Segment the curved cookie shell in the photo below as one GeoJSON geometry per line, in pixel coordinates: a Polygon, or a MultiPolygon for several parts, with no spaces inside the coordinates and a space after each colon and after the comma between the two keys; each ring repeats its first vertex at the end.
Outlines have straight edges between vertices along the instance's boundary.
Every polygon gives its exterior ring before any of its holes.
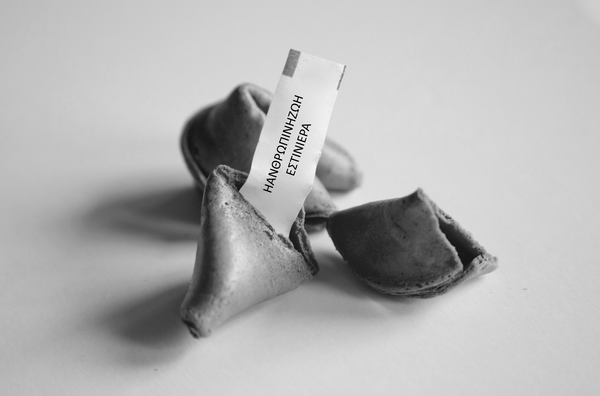
{"type": "MultiPolygon", "coordinates": [[[[217,165],[223,164],[247,173],[250,171],[253,157],[272,97],[270,92],[252,84],[242,84],[235,88],[225,100],[203,109],[196,114],[187,122],[181,137],[181,147],[186,164],[200,189],[204,189],[207,177],[217,165]]],[[[326,218],[336,210],[327,189],[344,191],[354,188],[360,183],[361,176],[354,161],[346,151],[338,145],[327,139],[323,148],[313,187],[307,198],[305,207],[308,230],[318,230],[324,228],[326,218]]]]}
{"type": "Polygon", "coordinates": [[[475,276],[491,272],[497,268],[497,259],[487,253],[483,247],[473,239],[470,233],[439,208],[420,189],[407,197],[370,203],[341,211],[334,214],[328,219],[327,228],[336,248],[357,276],[374,288],[383,293],[413,297],[428,298],[441,294],[460,283],[475,276]]]}
{"type": "Polygon", "coordinates": [[[326,138],[319,162],[317,163],[316,175],[327,189],[333,191],[349,191],[358,187],[362,182],[362,173],[358,168],[354,158],[340,145],[328,138],[326,138]]]}
{"type": "Polygon", "coordinates": [[[201,227],[194,271],[189,288],[180,309],[182,319],[194,337],[207,336],[226,319],[249,307],[296,288],[316,274],[318,267],[303,224],[304,214],[302,209],[292,228],[289,238],[276,233],[272,227],[238,191],[245,181],[248,174],[220,165],[209,176],[203,197],[201,227]]]}
{"type": "Polygon", "coordinates": [[[271,93],[255,85],[249,84],[242,84],[235,88],[228,97],[224,100],[201,110],[190,119],[184,128],[181,142],[184,158],[194,178],[200,183],[199,187],[203,188],[210,173],[219,165],[223,164],[247,173],[250,171],[253,157],[272,97],[271,93]]]}

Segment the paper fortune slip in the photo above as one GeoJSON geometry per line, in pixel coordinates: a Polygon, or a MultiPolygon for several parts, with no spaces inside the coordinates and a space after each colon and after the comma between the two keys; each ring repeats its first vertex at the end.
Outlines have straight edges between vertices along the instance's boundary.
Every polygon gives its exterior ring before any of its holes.
{"type": "Polygon", "coordinates": [[[247,181],[240,190],[241,194],[262,213],[278,233],[288,236],[292,225],[313,185],[317,165],[325,139],[327,129],[344,72],[346,66],[324,59],[291,49],[270,106],[260,135],[247,181]]]}

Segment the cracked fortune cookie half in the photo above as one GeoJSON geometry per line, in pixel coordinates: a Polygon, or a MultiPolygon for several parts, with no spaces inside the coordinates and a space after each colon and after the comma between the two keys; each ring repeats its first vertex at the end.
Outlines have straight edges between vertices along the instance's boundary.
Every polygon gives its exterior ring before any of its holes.
{"type": "Polygon", "coordinates": [[[180,309],[182,319],[194,337],[207,336],[224,321],[243,310],[259,303],[295,289],[319,271],[304,225],[304,212],[302,208],[291,230],[289,237],[278,234],[265,218],[238,192],[248,175],[221,164],[210,174],[204,192],[202,204],[201,227],[194,270],[188,290],[180,309]]]}
{"type": "Polygon", "coordinates": [[[471,278],[491,272],[497,268],[497,259],[489,254],[471,235],[427,197],[419,188],[414,194],[401,198],[374,202],[340,211],[332,215],[327,222],[327,230],[337,249],[355,274],[370,286],[383,293],[421,298],[434,297],[471,278]]]}
{"type": "MultiPolygon", "coordinates": [[[[224,100],[201,110],[190,119],[184,128],[181,139],[181,147],[186,164],[199,188],[204,189],[207,177],[217,165],[223,164],[247,173],[250,171],[253,156],[273,95],[268,91],[252,84],[241,84],[224,100]]],[[[326,139],[316,171],[315,182],[305,202],[306,222],[305,226],[310,231],[323,229],[327,218],[336,209],[327,190],[347,191],[357,187],[361,181],[361,174],[351,156],[340,145],[326,139]]]]}

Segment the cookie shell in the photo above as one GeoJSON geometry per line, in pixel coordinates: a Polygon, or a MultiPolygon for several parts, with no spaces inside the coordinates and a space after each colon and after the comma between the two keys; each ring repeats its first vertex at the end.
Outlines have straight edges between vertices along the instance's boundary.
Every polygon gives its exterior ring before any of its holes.
{"type": "Polygon", "coordinates": [[[316,174],[326,188],[331,191],[338,191],[342,192],[352,190],[358,187],[362,182],[362,173],[358,167],[353,157],[340,145],[327,137],[316,170],[316,174]]]}
{"type": "Polygon", "coordinates": [[[335,213],[327,220],[327,230],[337,249],[355,274],[370,286],[383,293],[413,297],[428,298],[441,294],[462,282],[475,276],[491,272],[497,268],[497,259],[486,252],[484,248],[457,222],[439,208],[420,189],[407,197],[369,203],[335,213]]]}
{"type": "Polygon", "coordinates": [[[225,166],[218,166],[209,176],[203,197],[201,227],[194,270],[188,291],[180,308],[181,317],[194,337],[207,336],[227,319],[249,307],[294,289],[313,277],[318,268],[304,225],[304,211],[300,212],[288,237],[277,233],[264,218],[238,191],[248,175],[225,166]]]}

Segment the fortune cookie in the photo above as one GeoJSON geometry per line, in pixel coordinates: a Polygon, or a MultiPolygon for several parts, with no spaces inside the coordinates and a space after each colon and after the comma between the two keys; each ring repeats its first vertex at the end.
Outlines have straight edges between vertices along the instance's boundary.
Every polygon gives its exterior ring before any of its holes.
{"type": "Polygon", "coordinates": [[[289,237],[278,234],[265,218],[238,192],[248,175],[224,165],[215,168],[208,178],[203,196],[200,232],[195,265],[190,285],[180,309],[182,319],[194,337],[207,336],[225,320],[249,307],[294,289],[313,277],[318,268],[304,225],[304,212],[302,208],[292,228],[289,237]]]}
{"type": "MultiPolygon", "coordinates": [[[[201,110],[188,121],[184,128],[181,139],[181,147],[186,164],[199,189],[204,189],[207,177],[217,165],[224,164],[247,173],[250,171],[253,157],[267,112],[272,100],[272,93],[253,84],[242,84],[235,88],[226,99],[201,110]]],[[[326,140],[317,168],[315,182],[305,204],[307,230],[318,230],[324,228],[326,218],[336,209],[327,190],[346,191],[356,187],[361,182],[361,175],[350,155],[336,143],[326,140]]]]}
{"type": "Polygon", "coordinates": [[[383,293],[422,298],[434,297],[447,291],[451,288],[468,279],[491,272],[497,268],[497,259],[489,254],[485,250],[471,235],[427,197],[419,188],[415,193],[402,198],[373,202],[334,213],[327,221],[327,230],[336,248],[355,274],[370,286],[383,293]]]}

